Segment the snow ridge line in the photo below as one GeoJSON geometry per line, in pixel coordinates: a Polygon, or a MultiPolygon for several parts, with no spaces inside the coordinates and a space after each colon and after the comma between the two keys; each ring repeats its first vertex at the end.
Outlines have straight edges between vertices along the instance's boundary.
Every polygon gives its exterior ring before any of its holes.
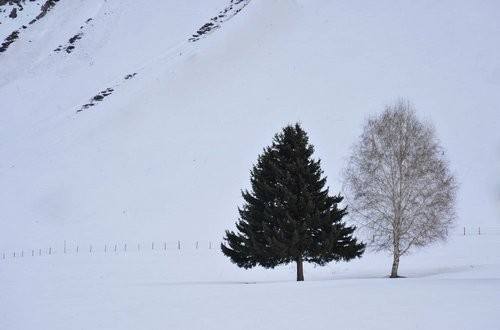
{"type": "MultiPolygon", "coordinates": [[[[112,85],[112,87],[108,87],[102,90],[94,96],[85,104],[79,107],[76,111],[77,114],[96,105],[106,97],[110,95],[122,84],[134,77],[140,72],[144,71],[150,66],[159,61],[167,60],[169,63],[184,55],[189,54],[189,44],[198,41],[214,31],[220,29],[223,23],[229,20],[235,16],[252,1],[250,0],[231,0],[229,4],[223,10],[219,11],[218,15],[210,19],[210,22],[205,24],[196,31],[187,41],[188,45],[184,42],[174,47],[167,54],[133,71],[133,74],[128,74],[119,82],[112,85]]],[[[55,51],[59,51],[65,48],[55,49],[55,51]]],[[[68,53],[67,49],[68,54],[72,49],[68,53]]]]}
{"type": "Polygon", "coordinates": [[[44,17],[60,0],[47,0],[41,7],[40,12],[33,20],[29,22],[30,25],[34,23],[44,17]]]}
{"type": "Polygon", "coordinates": [[[84,30],[87,26],[93,19],[92,18],[88,18],[84,23],[84,24],[80,26],[80,31],[72,37],[67,41],[66,45],[59,45],[55,50],[54,48],[54,52],[59,52],[64,50],[66,53],[70,54],[75,48],[75,42],[79,40],[85,35],[84,30]]]}
{"type": "Polygon", "coordinates": [[[26,0],[0,0],[0,7],[7,5],[16,5],[21,9],[23,8],[22,5],[26,0]]]}
{"type": "Polygon", "coordinates": [[[245,7],[249,4],[251,0],[231,0],[229,5],[219,12],[217,16],[211,18],[209,22],[200,27],[188,40],[190,42],[195,42],[216,30],[221,28],[222,24],[235,16],[245,7]]]}
{"type": "Polygon", "coordinates": [[[19,30],[14,30],[13,32],[6,37],[4,41],[0,46],[0,53],[5,52],[10,45],[16,40],[18,39],[19,35],[19,30]]]}
{"type": "MultiPolygon", "coordinates": [[[[55,5],[61,0],[48,0],[40,7],[40,11],[38,15],[27,24],[32,25],[42,18],[46,16],[49,11],[55,7],[55,5]]],[[[0,47],[0,54],[6,51],[13,42],[19,39],[19,31],[22,29],[27,29],[27,25],[23,25],[22,27],[14,31],[6,37],[4,41],[0,47]]],[[[12,2],[21,7],[20,2],[12,2]]]]}
{"type": "MultiPolygon", "coordinates": [[[[81,112],[86,109],[93,107],[99,102],[103,101],[106,97],[111,95],[120,84],[121,83],[118,83],[111,87],[105,88],[107,89],[102,90],[90,99],[87,103],[83,105],[76,111],[77,113],[81,112]]],[[[137,74],[135,71],[134,73],[128,74],[124,77],[122,83],[135,77],[137,74]]]]}

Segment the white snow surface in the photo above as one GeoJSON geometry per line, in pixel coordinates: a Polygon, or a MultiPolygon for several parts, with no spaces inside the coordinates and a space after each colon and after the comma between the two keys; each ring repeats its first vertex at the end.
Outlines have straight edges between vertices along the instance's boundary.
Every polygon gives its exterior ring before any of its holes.
{"type": "Polygon", "coordinates": [[[158,241],[154,248],[143,242],[140,251],[129,241],[127,252],[123,252],[123,242],[119,243],[117,253],[111,243],[105,255],[102,245],[94,245],[92,254],[81,244],[79,253],[75,254],[75,246],[68,244],[66,255],[61,247],[51,255],[31,256],[31,251],[24,251],[24,257],[0,259],[0,329],[18,330],[53,329],[252,329],[479,329],[496,330],[500,325],[500,236],[496,235],[453,236],[449,242],[420,251],[401,260],[400,273],[408,278],[389,279],[390,258],[383,254],[367,254],[361,259],[347,263],[340,263],[316,268],[306,265],[305,272],[306,282],[294,282],[295,270],[294,265],[279,267],[273,270],[254,269],[246,271],[233,265],[216,249],[209,250],[204,243],[198,246],[183,244],[178,251],[173,241],[165,252],[158,241]]]}
{"type": "Polygon", "coordinates": [[[230,0],[150,1],[124,0],[60,0],[41,20],[26,26],[39,12],[41,1],[26,1],[16,20],[8,17],[11,5],[0,16],[0,43],[16,28],[20,36],[0,57],[0,254],[0,305],[0,329],[200,329],[241,328],[299,329],[304,328],[371,329],[499,329],[500,272],[498,227],[500,223],[500,9],[498,1],[394,1],[270,0],[235,1],[219,27],[194,42],[188,41],[195,32],[230,5],[230,0]],[[401,271],[408,279],[387,280],[390,257],[374,253],[348,264],[333,264],[323,268],[306,268],[306,283],[295,284],[293,265],[271,271],[239,269],[219,254],[216,243],[237,219],[237,206],[242,204],[240,189],[248,187],[250,167],[281,126],[299,121],[309,133],[333,193],[341,191],[340,173],[366,118],[402,96],[414,103],[420,117],[433,123],[460,186],[457,203],[458,221],[449,243],[422,250],[402,260],[401,271]],[[490,235],[456,236],[463,228],[491,228],[490,235]],[[111,250],[128,242],[130,252],[102,253],[105,242],[111,250]],[[84,109],[92,98],[111,87],[112,94],[84,109]],[[68,46],[75,35],[72,52],[53,50],[68,46]],[[178,239],[186,244],[179,252],[174,245],[178,239]],[[68,241],[68,254],[62,253],[61,243],[68,241]],[[160,249],[164,240],[170,243],[166,253],[160,249]],[[195,241],[205,242],[198,251],[193,248],[195,241]],[[146,249],[153,240],[157,245],[154,252],[146,249]],[[213,241],[213,250],[206,249],[208,240],[213,241]],[[30,256],[40,248],[43,256],[30,256]],[[137,242],[143,242],[142,250],[137,252],[137,242]],[[82,250],[76,256],[76,243],[82,250]],[[96,251],[87,252],[91,243],[96,251]]]}

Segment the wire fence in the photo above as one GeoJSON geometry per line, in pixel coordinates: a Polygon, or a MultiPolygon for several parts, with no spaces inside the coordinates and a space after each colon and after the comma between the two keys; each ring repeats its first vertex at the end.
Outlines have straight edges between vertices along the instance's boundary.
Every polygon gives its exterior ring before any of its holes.
{"type": "Polygon", "coordinates": [[[1,253],[0,260],[33,257],[37,257],[59,255],[74,255],[85,254],[90,255],[101,254],[105,254],[115,255],[129,253],[142,253],[153,252],[164,253],[176,251],[184,251],[188,250],[192,251],[201,250],[218,250],[221,243],[220,241],[195,241],[189,242],[179,240],[175,241],[153,241],[146,243],[142,242],[134,243],[129,242],[94,244],[90,243],[86,244],[82,244],[64,241],[59,244],[51,245],[41,248],[19,249],[9,252],[5,251],[1,253]]]}
{"type": "MultiPolygon", "coordinates": [[[[500,226],[479,226],[460,226],[452,229],[452,230],[446,233],[448,237],[467,236],[477,236],[496,235],[500,235],[500,226]]],[[[368,231],[364,231],[359,237],[361,240],[369,246],[372,246],[378,237],[378,236],[372,234],[368,231]]]]}
{"type": "MultiPolygon", "coordinates": [[[[222,241],[215,240],[193,241],[188,242],[179,240],[173,241],[168,241],[134,242],[136,243],[129,242],[93,244],[91,243],[81,244],[73,242],[64,241],[60,244],[48,245],[42,248],[36,248],[20,249],[1,252],[0,261],[4,260],[31,257],[36,257],[49,256],[61,254],[66,255],[93,254],[105,254],[116,255],[128,253],[132,253],[161,252],[166,253],[170,251],[184,251],[189,250],[193,251],[200,250],[218,250],[222,241]]],[[[500,227],[492,226],[464,226],[453,230],[452,236],[470,236],[493,235],[500,235],[500,227]]]]}
{"type": "Polygon", "coordinates": [[[465,226],[459,231],[458,235],[466,236],[485,235],[500,235],[500,227],[492,226],[465,226]]]}

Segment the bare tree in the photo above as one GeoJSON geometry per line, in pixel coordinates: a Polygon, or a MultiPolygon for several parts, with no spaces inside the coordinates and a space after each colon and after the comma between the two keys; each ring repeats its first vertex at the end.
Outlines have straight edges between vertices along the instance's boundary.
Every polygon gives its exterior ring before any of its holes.
{"type": "Polygon", "coordinates": [[[354,146],[353,153],[344,172],[344,184],[351,214],[354,220],[373,237],[372,247],[378,251],[386,250],[391,252],[393,256],[391,278],[398,277],[398,269],[400,257],[408,253],[412,248],[425,246],[437,240],[444,240],[455,219],[454,205],[457,186],[455,178],[450,173],[447,162],[444,157],[444,151],[440,146],[432,126],[422,122],[416,117],[414,108],[407,101],[401,100],[391,106],[387,106],[383,113],[368,120],[358,143],[354,146]]]}

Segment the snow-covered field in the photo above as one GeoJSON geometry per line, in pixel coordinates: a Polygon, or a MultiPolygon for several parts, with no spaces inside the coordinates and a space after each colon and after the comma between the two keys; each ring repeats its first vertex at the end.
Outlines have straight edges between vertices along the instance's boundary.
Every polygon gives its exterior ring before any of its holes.
{"type": "Polygon", "coordinates": [[[390,257],[373,253],[353,262],[306,269],[306,283],[295,283],[295,268],[240,270],[221,255],[217,247],[207,250],[207,239],[220,240],[225,229],[233,228],[241,198],[240,189],[248,186],[249,170],[261,150],[282,126],[299,121],[307,130],[334,193],[341,191],[340,173],[366,118],[401,96],[412,100],[420,117],[432,121],[460,184],[457,203],[458,231],[462,226],[499,228],[500,211],[500,25],[498,1],[431,1],[255,0],[154,0],[61,0],[31,25],[47,0],[24,1],[15,18],[8,17],[16,5],[0,0],[0,47],[15,30],[19,36],[0,55],[0,254],[0,300],[0,330],[83,329],[313,329],[500,329],[500,235],[451,236],[449,243],[420,251],[402,260],[400,272],[409,278],[388,280],[390,257]],[[129,242],[127,254],[110,244],[104,254],[104,242],[129,242]],[[31,256],[32,248],[44,248],[42,256],[31,256]],[[166,252],[161,250],[163,239],[173,243],[166,252]],[[184,242],[181,251],[175,248],[177,238],[184,242]],[[69,243],[66,255],[61,249],[64,239],[69,243]],[[206,240],[196,251],[194,240],[206,240]],[[139,253],[135,247],[138,241],[144,243],[139,253]],[[148,247],[152,240],[157,244],[152,252],[148,247]],[[49,245],[55,250],[47,256],[49,245]]]}
{"type": "Polygon", "coordinates": [[[184,247],[177,251],[172,245],[166,252],[161,249],[123,252],[95,251],[92,255],[87,251],[60,253],[39,257],[28,256],[0,260],[0,329],[227,329],[492,329],[499,329],[500,322],[500,235],[482,235],[478,236],[453,236],[448,243],[423,250],[403,259],[400,270],[407,278],[389,279],[390,256],[382,254],[368,254],[361,259],[350,263],[331,264],[324,268],[305,267],[306,282],[295,283],[295,269],[292,265],[272,270],[256,269],[245,271],[233,265],[216,249],[184,247]]]}

